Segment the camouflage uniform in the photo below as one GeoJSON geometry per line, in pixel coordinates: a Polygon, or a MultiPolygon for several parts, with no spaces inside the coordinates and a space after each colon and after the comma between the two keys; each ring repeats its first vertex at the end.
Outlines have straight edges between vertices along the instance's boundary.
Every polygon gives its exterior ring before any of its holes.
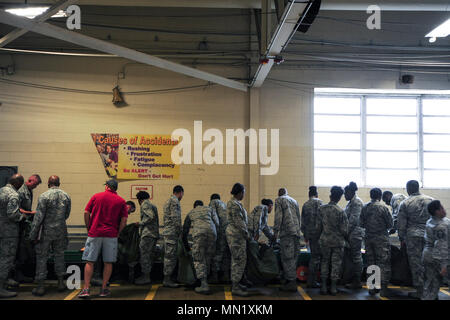
{"type": "Polygon", "coordinates": [[[58,187],[54,186],[39,196],[36,214],[33,220],[32,227],[30,233],[30,240],[40,240],[36,245],[36,273],[35,280],[40,281],[46,280],[47,274],[47,262],[51,248],[54,254],[55,268],[55,272],[58,277],[63,277],[66,272],[64,256],[64,251],[66,250],[68,242],[68,234],[66,222],[70,214],[71,208],[71,199],[69,195],[58,187]]]}
{"type": "Polygon", "coordinates": [[[247,240],[249,239],[247,213],[243,206],[236,198],[232,197],[232,199],[227,203],[228,225],[226,229],[226,237],[229,248],[231,252],[232,261],[231,262],[231,279],[233,283],[239,283],[243,276],[246,265],[247,257],[247,240]]]}
{"type": "Polygon", "coordinates": [[[287,195],[284,195],[277,198],[275,202],[274,234],[280,239],[280,253],[285,279],[289,281],[293,281],[296,279],[297,259],[300,247],[301,227],[301,219],[299,207],[297,201],[287,195]]]}
{"type": "Polygon", "coordinates": [[[217,234],[216,230],[219,225],[219,221],[210,206],[198,206],[189,212],[185,219],[183,227],[183,236],[186,240],[190,229],[192,226],[192,238],[193,242],[192,249],[192,255],[197,279],[206,279],[208,275],[208,271],[213,260],[216,247],[217,234]]]}
{"type": "Polygon", "coordinates": [[[182,229],[181,214],[181,208],[179,200],[176,196],[172,195],[169,200],[168,199],[163,208],[164,214],[164,227],[163,234],[165,251],[164,252],[164,272],[163,270],[165,276],[170,276],[173,272],[177,263],[177,246],[178,240],[181,234],[182,229]]]}
{"type": "MultiPolygon", "coordinates": [[[[19,225],[19,243],[17,253],[16,264],[16,268],[22,268],[27,263],[32,263],[35,261],[35,257],[34,244],[30,243],[29,236],[29,230],[30,232],[33,216],[25,216],[24,220],[21,221],[19,225]]],[[[19,197],[19,207],[27,211],[32,211],[33,194],[32,190],[29,190],[25,183],[24,183],[18,191],[19,197]]]]}
{"type": "Polygon", "coordinates": [[[442,268],[446,268],[450,265],[449,256],[449,236],[450,220],[445,217],[442,219],[432,217],[426,222],[425,241],[425,245],[422,257],[425,271],[424,274],[425,278],[424,285],[423,300],[433,300],[437,299],[440,288],[442,277],[440,274],[442,268]]]}
{"type": "Polygon", "coordinates": [[[364,233],[362,228],[360,226],[360,216],[363,205],[364,205],[361,199],[355,194],[353,198],[348,202],[346,207],[345,212],[347,216],[349,226],[348,227],[348,237],[347,239],[350,247],[350,251],[353,264],[353,270],[355,274],[360,274],[362,271],[362,255],[361,251],[362,245],[362,241],[364,233]]]}
{"type": "Polygon", "coordinates": [[[268,207],[263,204],[256,206],[250,214],[248,218],[248,230],[251,237],[254,238],[257,236],[259,237],[261,230],[267,238],[268,238],[270,242],[273,238],[273,232],[268,225],[268,207]]]}
{"type": "Polygon", "coordinates": [[[320,255],[321,255],[319,242],[318,225],[318,215],[319,207],[323,204],[322,200],[312,197],[306,202],[305,202],[302,208],[301,219],[301,231],[309,244],[311,257],[309,263],[309,274],[315,274],[318,266],[320,265],[320,255]]]}
{"type": "Polygon", "coordinates": [[[229,269],[229,263],[225,263],[224,258],[225,253],[227,248],[226,234],[225,233],[228,223],[227,211],[227,207],[225,203],[218,199],[213,199],[209,205],[217,215],[219,221],[219,225],[217,229],[217,237],[215,257],[214,256],[215,267],[217,271],[222,270],[228,273],[229,269]]]}
{"type": "Polygon", "coordinates": [[[409,263],[411,270],[414,287],[419,288],[423,288],[424,279],[423,278],[423,265],[421,259],[424,246],[425,226],[430,216],[426,206],[434,199],[425,195],[418,193],[413,193],[408,198],[401,202],[398,215],[398,230],[399,238],[406,242],[406,245],[409,263]]]}
{"type": "Polygon", "coordinates": [[[319,242],[322,256],[321,265],[321,273],[322,281],[326,281],[326,280],[330,274],[331,280],[337,281],[340,277],[340,269],[342,264],[345,240],[348,230],[348,221],[347,216],[344,211],[336,203],[331,201],[327,204],[319,207],[318,230],[319,230],[318,234],[320,235],[319,242]],[[329,269],[331,262],[331,274],[329,269]]]}
{"type": "Polygon", "coordinates": [[[405,195],[401,194],[397,194],[393,195],[390,202],[390,206],[392,207],[393,227],[392,230],[393,232],[397,231],[398,227],[398,215],[399,209],[401,202],[407,198],[405,195]]]}
{"type": "Polygon", "coordinates": [[[157,207],[152,204],[148,199],[147,199],[142,202],[140,209],[141,220],[139,224],[140,228],[140,244],[139,242],[141,271],[145,274],[149,274],[151,271],[153,263],[153,252],[159,237],[159,221],[157,207]]]}
{"type": "Polygon", "coordinates": [[[380,267],[381,271],[381,284],[387,286],[390,280],[391,267],[390,256],[390,244],[388,231],[392,228],[393,224],[392,217],[387,206],[377,200],[373,200],[365,204],[362,210],[360,218],[361,227],[365,229],[365,238],[366,260],[367,266],[376,265],[380,267]]]}
{"type": "Polygon", "coordinates": [[[8,184],[6,186],[0,189],[0,283],[4,283],[7,279],[10,271],[13,268],[16,256],[19,234],[19,222],[22,221],[23,217],[19,210],[19,195],[16,190],[12,185],[8,184]]]}

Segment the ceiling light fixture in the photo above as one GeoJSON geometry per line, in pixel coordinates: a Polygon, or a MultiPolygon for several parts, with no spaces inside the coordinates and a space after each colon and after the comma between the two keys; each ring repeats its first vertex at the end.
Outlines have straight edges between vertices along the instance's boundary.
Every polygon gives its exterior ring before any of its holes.
{"type": "MultiPolygon", "coordinates": [[[[35,18],[36,16],[40,15],[45,12],[50,8],[48,7],[26,7],[24,8],[20,8],[6,9],[5,11],[12,14],[25,17],[31,19],[35,18]]],[[[52,18],[66,17],[67,16],[65,11],[61,10],[59,12],[52,16],[52,18]]]]}
{"type": "Polygon", "coordinates": [[[429,43],[434,43],[436,40],[436,38],[443,38],[447,37],[450,33],[450,18],[437,27],[424,37],[429,38],[429,43]]]}

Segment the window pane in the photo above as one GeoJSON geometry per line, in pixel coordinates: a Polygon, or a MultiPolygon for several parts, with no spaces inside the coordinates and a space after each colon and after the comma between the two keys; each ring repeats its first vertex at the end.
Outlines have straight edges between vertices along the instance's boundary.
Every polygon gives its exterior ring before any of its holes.
{"type": "Polygon", "coordinates": [[[425,151],[424,156],[424,167],[427,169],[450,169],[450,153],[426,153],[425,151]]]}
{"type": "Polygon", "coordinates": [[[450,137],[446,135],[424,135],[424,150],[427,151],[450,151],[450,137]]]}
{"type": "Polygon", "coordinates": [[[425,117],[424,116],[423,121],[424,132],[429,133],[450,133],[450,118],[429,117],[425,117]]]}
{"type": "Polygon", "coordinates": [[[450,188],[450,171],[429,170],[425,170],[424,173],[424,187],[431,188],[450,188]]]}
{"type": "Polygon", "coordinates": [[[391,135],[387,134],[367,134],[367,149],[378,150],[391,150],[395,151],[404,150],[417,150],[417,135],[407,135],[395,134],[391,135]]]}
{"type": "Polygon", "coordinates": [[[423,114],[426,115],[450,115],[450,99],[423,99],[423,114]]]}
{"type": "Polygon", "coordinates": [[[360,98],[332,98],[318,97],[314,99],[314,113],[325,113],[346,114],[360,114],[360,98]]]}
{"type": "Polygon", "coordinates": [[[417,117],[393,117],[371,116],[367,116],[367,131],[372,132],[417,132],[417,117]]]}
{"type": "Polygon", "coordinates": [[[368,169],[366,173],[366,185],[375,187],[397,187],[401,188],[406,186],[407,181],[414,179],[415,180],[419,180],[418,174],[418,170],[392,170],[372,169],[368,169]]]}
{"type": "Polygon", "coordinates": [[[323,116],[315,115],[314,120],[314,131],[347,131],[360,132],[360,116],[323,116]]]}
{"type": "Polygon", "coordinates": [[[354,181],[358,184],[360,184],[360,169],[333,169],[315,168],[314,182],[316,185],[327,186],[339,185],[343,187],[343,186],[347,185],[349,181],[354,181]]]}
{"type": "Polygon", "coordinates": [[[367,152],[367,157],[366,161],[367,163],[367,167],[374,168],[418,168],[418,162],[417,153],[415,152],[367,152]]]}
{"type": "Polygon", "coordinates": [[[360,167],[360,152],[344,151],[317,151],[317,149],[314,153],[314,163],[316,167],[360,167]]]}
{"type": "Polygon", "coordinates": [[[416,115],[417,101],[416,99],[412,99],[382,98],[368,98],[366,101],[367,110],[367,114],[397,115],[416,115]]]}
{"type": "Polygon", "coordinates": [[[314,133],[314,148],[317,149],[360,149],[360,134],[354,134],[332,133],[314,133]]]}

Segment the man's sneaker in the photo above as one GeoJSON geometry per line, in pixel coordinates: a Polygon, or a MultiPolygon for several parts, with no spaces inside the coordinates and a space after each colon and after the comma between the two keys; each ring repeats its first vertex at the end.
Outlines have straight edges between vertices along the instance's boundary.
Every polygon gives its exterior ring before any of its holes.
{"type": "Polygon", "coordinates": [[[84,289],[79,293],[78,298],[84,298],[82,299],[90,298],[90,290],[88,289],[84,289]]]}
{"type": "Polygon", "coordinates": [[[108,297],[112,296],[111,295],[111,293],[109,289],[107,288],[103,288],[105,289],[102,289],[99,296],[103,298],[108,297]]]}

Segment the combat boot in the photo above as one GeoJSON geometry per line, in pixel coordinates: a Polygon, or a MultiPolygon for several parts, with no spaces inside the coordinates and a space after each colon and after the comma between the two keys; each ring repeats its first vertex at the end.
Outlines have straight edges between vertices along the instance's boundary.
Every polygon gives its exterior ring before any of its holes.
{"type": "Polygon", "coordinates": [[[42,280],[38,281],[38,286],[36,287],[32,290],[32,294],[36,296],[41,296],[45,295],[46,292],[44,282],[45,281],[42,280]]]}
{"type": "Polygon", "coordinates": [[[245,274],[244,274],[242,279],[241,281],[241,285],[242,283],[245,287],[249,288],[253,287],[253,283],[248,280],[245,274]]]}
{"type": "Polygon", "coordinates": [[[150,274],[151,273],[144,273],[143,275],[136,279],[134,283],[137,285],[147,285],[151,283],[150,274]]]}
{"type": "Polygon", "coordinates": [[[167,276],[164,276],[163,285],[165,287],[174,288],[178,288],[179,286],[180,285],[172,281],[171,277],[169,275],[165,275],[167,276]]]}
{"type": "Polygon", "coordinates": [[[201,279],[201,285],[198,287],[197,287],[194,289],[196,293],[203,294],[210,294],[210,289],[206,278],[202,278],[204,279],[201,279]]]}
{"type": "Polygon", "coordinates": [[[244,297],[248,297],[249,295],[247,291],[242,290],[238,283],[233,283],[232,286],[232,294],[238,296],[244,297]]]}
{"type": "Polygon", "coordinates": [[[323,278],[322,279],[320,293],[322,295],[327,295],[328,292],[327,287],[327,279],[323,278]]]}
{"type": "Polygon", "coordinates": [[[421,299],[423,294],[423,287],[417,287],[417,290],[413,292],[409,292],[408,295],[408,297],[416,299],[421,299]]]}
{"type": "Polygon", "coordinates": [[[63,278],[63,276],[58,276],[58,292],[62,292],[66,290],[67,288],[63,278]]]}
{"type": "Polygon", "coordinates": [[[215,269],[211,271],[211,273],[209,283],[214,284],[220,283],[219,282],[217,269],[216,271],[215,269]]]}
{"type": "Polygon", "coordinates": [[[0,298],[11,298],[17,296],[17,292],[10,291],[6,290],[6,281],[0,281],[0,298]]]}
{"type": "Polygon", "coordinates": [[[289,281],[284,285],[280,288],[280,290],[290,292],[297,292],[297,285],[296,280],[291,280],[293,281],[289,281]]]}
{"type": "Polygon", "coordinates": [[[337,294],[337,289],[336,280],[331,280],[330,293],[333,297],[334,296],[337,294]]]}
{"type": "Polygon", "coordinates": [[[6,286],[10,287],[15,288],[19,287],[19,282],[18,282],[11,278],[7,278],[9,279],[6,282],[6,286]]]}

